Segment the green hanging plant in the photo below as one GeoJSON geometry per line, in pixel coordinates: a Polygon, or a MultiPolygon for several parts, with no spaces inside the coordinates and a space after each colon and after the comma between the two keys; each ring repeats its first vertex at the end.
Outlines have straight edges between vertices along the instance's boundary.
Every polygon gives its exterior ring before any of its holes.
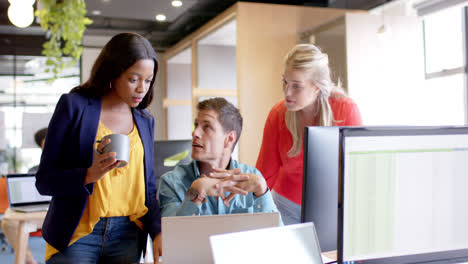
{"type": "Polygon", "coordinates": [[[83,51],[82,42],[82,37],[87,25],[91,24],[93,21],[86,17],[86,5],[84,0],[40,0],[41,8],[34,13],[40,20],[40,26],[47,34],[49,40],[43,44],[43,49],[42,54],[48,58],[46,62],[47,69],[44,71],[53,73],[52,81],[58,78],[58,74],[65,68],[75,65],[79,59],[83,51]],[[70,56],[72,60],[67,62],[62,59],[63,56],[70,56]]]}

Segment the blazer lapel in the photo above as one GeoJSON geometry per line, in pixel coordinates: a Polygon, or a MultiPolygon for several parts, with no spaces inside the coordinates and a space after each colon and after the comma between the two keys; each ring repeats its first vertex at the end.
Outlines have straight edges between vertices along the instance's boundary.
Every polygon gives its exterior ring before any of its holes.
{"type": "Polygon", "coordinates": [[[150,160],[148,156],[151,144],[152,144],[151,139],[152,138],[150,134],[149,135],[149,130],[148,123],[142,115],[138,110],[132,108],[132,111],[135,122],[139,132],[140,138],[142,142],[144,150],[145,180],[146,184],[148,182],[146,178],[148,177],[148,173],[147,169],[149,164],[148,163],[149,159],[150,160]]]}
{"type": "MultiPolygon", "coordinates": [[[[88,105],[85,106],[83,112],[82,120],[87,122],[81,122],[80,135],[80,157],[90,157],[90,151],[94,151],[94,144],[99,122],[101,110],[101,102],[100,98],[88,98],[88,105]]],[[[92,163],[92,159],[87,161],[92,163]]]]}

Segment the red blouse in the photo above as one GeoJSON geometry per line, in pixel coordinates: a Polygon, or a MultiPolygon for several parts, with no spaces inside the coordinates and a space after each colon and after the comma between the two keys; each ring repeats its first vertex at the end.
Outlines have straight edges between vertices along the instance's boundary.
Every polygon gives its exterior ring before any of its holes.
{"type": "MultiPolygon", "coordinates": [[[[302,201],[303,163],[303,147],[297,156],[289,158],[287,154],[292,146],[292,137],[285,123],[285,119],[286,107],[283,99],[272,108],[266,121],[264,128],[263,139],[256,165],[266,179],[268,187],[284,197],[295,203],[300,205],[302,201]]],[[[335,125],[340,126],[358,126],[362,125],[362,121],[359,109],[352,99],[338,96],[329,98],[329,102],[334,115],[335,125]]]]}

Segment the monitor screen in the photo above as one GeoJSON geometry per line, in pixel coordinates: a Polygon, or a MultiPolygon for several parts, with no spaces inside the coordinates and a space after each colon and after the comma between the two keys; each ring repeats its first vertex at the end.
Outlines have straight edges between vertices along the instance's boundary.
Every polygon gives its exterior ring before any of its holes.
{"type": "Polygon", "coordinates": [[[437,128],[433,128],[364,129],[340,129],[340,152],[341,198],[339,233],[339,253],[343,261],[363,261],[359,263],[417,263],[441,260],[456,259],[463,260],[468,257],[468,170],[468,128],[437,128]]]}

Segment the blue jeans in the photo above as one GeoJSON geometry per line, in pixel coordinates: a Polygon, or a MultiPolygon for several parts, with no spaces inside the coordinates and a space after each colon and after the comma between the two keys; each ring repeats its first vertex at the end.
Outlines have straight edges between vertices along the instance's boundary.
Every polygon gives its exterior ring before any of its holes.
{"type": "Polygon", "coordinates": [[[115,217],[101,218],[94,228],[91,234],[81,238],[71,245],[64,251],[53,255],[45,264],[83,264],[126,263],[139,263],[141,253],[138,249],[138,239],[142,232],[133,221],[132,223],[126,215],[122,217],[115,217]]]}

